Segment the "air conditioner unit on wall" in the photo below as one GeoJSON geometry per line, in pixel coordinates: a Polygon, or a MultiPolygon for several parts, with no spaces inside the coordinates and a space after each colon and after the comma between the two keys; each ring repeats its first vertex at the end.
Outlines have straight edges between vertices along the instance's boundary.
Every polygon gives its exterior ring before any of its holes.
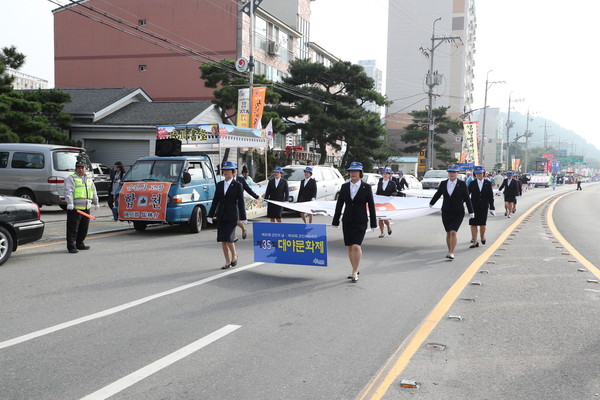
{"type": "Polygon", "coordinates": [[[277,55],[279,52],[280,47],[279,43],[277,43],[273,41],[269,41],[268,44],[268,54],[271,55],[277,55]]]}

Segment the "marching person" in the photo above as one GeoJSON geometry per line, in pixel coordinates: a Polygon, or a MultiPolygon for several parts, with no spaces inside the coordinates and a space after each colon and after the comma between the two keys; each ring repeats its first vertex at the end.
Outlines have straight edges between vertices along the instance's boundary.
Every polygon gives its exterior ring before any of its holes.
{"type": "Polygon", "coordinates": [[[352,273],[348,277],[354,283],[358,282],[359,266],[362,256],[362,251],[361,247],[367,228],[367,223],[370,219],[370,227],[374,230],[377,226],[376,214],[371,186],[360,179],[363,177],[363,165],[359,162],[352,162],[347,170],[349,173],[350,181],[343,184],[341,187],[332,223],[335,228],[339,225],[343,207],[344,209],[342,223],[344,242],[348,249],[348,254],[352,269],[352,273]],[[367,206],[369,210],[369,218],[367,215],[367,206]]]}
{"type": "Polygon", "coordinates": [[[114,196],[117,189],[120,183],[125,175],[126,171],[121,161],[115,162],[110,174],[110,179],[111,183],[109,188],[109,192],[107,202],[111,212],[114,206],[114,196]]]}
{"type": "Polygon", "coordinates": [[[249,174],[249,171],[246,165],[244,165],[242,169],[242,175],[248,185],[252,185],[255,184],[255,183],[252,178],[249,174]]]}
{"type": "Polygon", "coordinates": [[[457,240],[457,232],[461,224],[464,217],[464,204],[466,204],[470,218],[474,218],[473,207],[469,196],[467,184],[458,178],[459,167],[453,164],[447,168],[449,178],[441,182],[437,191],[432,198],[429,204],[431,208],[443,195],[443,203],[441,208],[442,214],[442,220],[446,233],[446,242],[448,249],[448,253],[445,257],[453,261],[457,240]]]}
{"type": "Polygon", "coordinates": [[[516,206],[516,197],[521,195],[520,188],[518,183],[514,178],[513,180],[514,174],[511,170],[506,173],[506,177],[501,185],[498,190],[502,191],[504,190],[505,213],[504,215],[511,219],[511,214],[515,212],[516,206]]]}
{"type": "Polygon", "coordinates": [[[243,221],[244,225],[247,223],[243,195],[244,190],[241,184],[235,180],[233,171],[237,169],[237,165],[233,162],[227,160],[220,169],[224,180],[217,182],[215,193],[209,213],[207,215],[207,222],[212,224],[214,217],[217,221],[217,242],[221,242],[223,252],[225,259],[225,263],[221,269],[226,269],[237,266],[238,261],[238,257],[235,246],[234,239],[235,231],[238,221],[243,221]]]}
{"type": "MultiPolygon", "coordinates": [[[[242,185],[244,191],[246,192],[256,200],[258,200],[260,196],[253,191],[249,186],[245,178],[237,174],[237,169],[233,170],[232,171],[235,180],[242,185]]],[[[241,220],[237,222],[237,226],[242,229],[242,239],[246,240],[247,236],[247,232],[245,228],[245,224],[241,220]]],[[[237,242],[237,237],[234,237],[234,242],[237,242]]]]}
{"type": "MultiPolygon", "coordinates": [[[[288,200],[289,194],[289,190],[287,181],[281,177],[283,171],[280,166],[277,166],[273,169],[274,177],[268,182],[264,197],[265,200],[271,200],[283,202],[288,200]]],[[[270,203],[267,205],[267,217],[269,217],[271,222],[282,222],[281,218],[282,216],[283,207],[270,203]]]]}
{"type": "Polygon", "coordinates": [[[66,238],[68,253],[78,253],[79,250],[87,250],[91,248],[84,243],[88,232],[89,224],[89,218],[77,212],[79,210],[89,214],[92,203],[96,211],[99,209],[99,202],[95,186],[93,180],[86,175],[87,169],[85,162],[77,161],[75,167],[75,172],[64,179],[64,193],[67,205],[66,238]]]}
{"type": "MultiPolygon", "coordinates": [[[[310,166],[306,166],[304,170],[305,179],[301,180],[297,201],[298,203],[302,202],[306,202],[316,200],[317,194],[317,187],[316,180],[312,178],[313,172],[313,168],[310,166]]],[[[309,224],[312,223],[313,215],[308,213],[301,213],[301,218],[305,224],[308,218],[309,224]]]]}
{"type": "MultiPolygon", "coordinates": [[[[397,192],[396,183],[391,179],[390,179],[393,173],[392,169],[385,168],[381,170],[382,177],[379,181],[377,186],[376,195],[387,196],[395,196],[397,192]]],[[[384,238],[384,224],[387,228],[388,235],[392,235],[392,231],[389,220],[379,220],[379,224],[380,232],[379,238],[384,238]]]]}
{"type": "Polygon", "coordinates": [[[403,171],[398,171],[398,176],[399,177],[394,180],[396,184],[397,190],[396,196],[404,197],[407,196],[403,193],[404,189],[404,188],[409,189],[409,186],[406,180],[403,175],[403,171]]]}
{"type": "Polygon", "coordinates": [[[474,171],[475,178],[468,186],[468,188],[474,212],[474,218],[469,219],[469,224],[471,228],[472,238],[472,244],[469,248],[474,248],[479,247],[478,236],[478,228],[482,245],[486,245],[486,227],[488,208],[492,216],[495,216],[494,195],[491,182],[484,178],[484,170],[482,166],[475,166],[474,171]]]}

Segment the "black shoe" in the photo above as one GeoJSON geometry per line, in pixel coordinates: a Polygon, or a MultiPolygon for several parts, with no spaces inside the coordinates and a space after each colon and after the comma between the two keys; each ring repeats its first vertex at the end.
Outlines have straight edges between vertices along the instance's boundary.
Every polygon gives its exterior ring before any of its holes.
{"type": "Polygon", "coordinates": [[[468,247],[471,248],[475,248],[479,247],[479,243],[477,242],[476,242],[472,245],[468,247]]]}
{"type": "Polygon", "coordinates": [[[229,269],[231,266],[231,264],[226,264],[228,265],[224,265],[220,268],[223,269],[229,269]]]}
{"type": "Polygon", "coordinates": [[[352,277],[351,280],[352,283],[357,283],[359,278],[357,277],[352,277]]]}
{"type": "Polygon", "coordinates": [[[77,245],[77,249],[80,250],[89,250],[90,248],[90,246],[87,246],[83,244],[81,245],[77,245]]]}
{"type": "Polygon", "coordinates": [[[68,251],[70,253],[78,253],[79,250],[75,248],[69,248],[68,251]]]}
{"type": "Polygon", "coordinates": [[[234,262],[233,260],[230,264],[230,267],[234,267],[237,266],[238,260],[238,258],[236,258],[234,262]]]}
{"type": "Polygon", "coordinates": [[[445,258],[452,260],[454,259],[454,256],[449,254],[445,256],[447,257],[445,258]]]}
{"type": "Polygon", "coordinates": [[[485,245],[486,244],[486,240],[481,239],[483,240],[481,240],[482,245],[485,245]]]}
{"type": "MultiPolygon", "coordinates": [[[[353,279],[353,277],[351,276],[346,277],[349,279],[353,279]]],[[[357,275],[357,276],[361,274],[360,273],[358,270],[357,275]]]]}
{"type": "Polygon", "coordinates": [[[388,235],[391,235],[392,234],[392,230],[390,230],[392,229],[388,230],[388,235]]]}
{"type": "Polygon", "coordinates": [[[243,230],[242,237],[242,239],[246,240],[245,239],[247,238],[247,234],[246,230],[243,230]]]}

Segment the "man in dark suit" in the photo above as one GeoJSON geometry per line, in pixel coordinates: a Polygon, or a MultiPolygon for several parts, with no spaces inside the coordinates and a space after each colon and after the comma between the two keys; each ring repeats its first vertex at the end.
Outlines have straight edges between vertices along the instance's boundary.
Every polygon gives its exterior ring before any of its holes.
{"type": "Polygon", "coordinates": [[[457,242],[457,232],[461,224],[464,217],[464,205],[466,203],[470,218],[474,218],[473,207],[469,195],[466,183],[458,178],[458,174],[459,170],[458,166],[453,164],[447,168],[449,179],[442,181],[430,202],[430,208],[443,196],[442,213],[442,219],[446,234],[446,240],[448,251],[446,258],[454,260],[454,252],[457,242]]]}
{"type": "Polygon", "coordinates": [[[508,171],[504,180],[498,190],[503,191],[504,189],[505,216],[511,219],[511,215],[516,209],[516,198],[521,195],[521,189],[518,181],[514,179],[514,174],[512,171],[508,171]]]}
{"type": "Polygon", "coordinates": [[[226,264],[221,267],[225,269],[237,266],[238,258],[234,242],[235,229],[239,220],[247,224],[243,194],[243,186],[233,178],[233,170],[237,169],[237,165],[231,161],[226,161],[221,168],[224,180],[217,183],[214,196],[211,207],[207,216],[207,221],[212,224],[213,218],[217,219],[217,241],[221,242],[226,264]]]}
{"type": "Polygon", "coordinates": [[[397,191],[396,195],[398,196],[405,197],[405,194],[401,192],[403,192],[405,188],[408,190],[409,186],[406,180],[403,175],[403,171],[398,171],[398,177],[394,178],[396,183],[397,191]]]}
{"type": "Polygon", "coordinates": [[[479,247],[478,238],[478,226],[482,245],[486,245],[486,227],[488,208],[491,214],[495,216],[494,195],[491,182],[484,178],[484,168],[481,166],[475,166],[474,171],[475,179],[472,180],[468,186],[470,196],[475,216],[469,220],[469,225],[471,226],[472,242],[471,248],[479,247]]]}
{"type": "MultiPolygon", "coordinates": [[[[244,191],[246,192],[256,200],[258,200],[260,196],[256,194],[249,186],[244,178],[244,177],[238,175],[238,169],[234,170],[233,169],[233,173],[234,179],[242,185],[244,191]]],[[[247,238],[247,232],[244,225],[242,221],[238,221],[237,226],[241,228],[242,230],[242,238],[245,239],[247,238]]],[[[237,237],[235,237],[233,242],[237,242],[237,237]]]]}
{"type": "MultiPolygon", "coordinates": [[[[287,180],[281,177],[283,170],[280,166],[277,166],[273,169],[274,177],[269,180],[264,197],[265,200],[273,200],[283,202],[288,201],[289,195],[289,190],[287,180]]],[[[282,222],[281,218],[283,209],[283,207],[270,203],[269,202],[267,209],[267,217],[269,217],[271,222],[282,222]]]]}
{"type": "MultiPolygon", "coordinates": [[[[298,195],[297,202],[306,202],[316,200],[317,194],[317,187],[316,180],[312,177],[313,171],[313,167],[307,166],[304,170],[305,179],[301,181],[298,195]]],[[[301,213],[301,218],[305,224],[308,217],[308,223],[312,223],[313,215],[306,213],[301,213]]]]}
{"type": "Polygon", "coordinates": [[[360,179],[363,177],[363,165],[359,162],[352,162],[347,170],[350,176],[350,181],[343,184],[340,190],[332,223],[332,226],[338,227],[339,225],[343,207],[343,230],[344,242],[348,249],[348,253],[352,268],[352,274],[348,277],[354,283],[358,282],[359,266],[362,256],[362,251],[361,247],[367,228],[367,223],[369,219],[366,212],[368,206],[370,218],[370,227],[374,230],[377,226],[376,214],[371,186],[360,179]]]}

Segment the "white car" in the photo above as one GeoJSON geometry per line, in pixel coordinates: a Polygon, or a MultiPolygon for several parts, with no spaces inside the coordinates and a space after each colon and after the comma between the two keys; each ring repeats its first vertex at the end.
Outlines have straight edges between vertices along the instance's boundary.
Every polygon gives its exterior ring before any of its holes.
{"type": "MultiPolygon", "coordinates": [[[[344,180],[342,176],[338,170],[332,167],[320,166],[312,166],[313,170],[313,177],[317,183],[317,200],[336,200],[338,196],[344,180]]],[[[297,201],[301,180],[305,179],[304,173],[305,165],[288,165],[283,168],[282,178],[287,179],[289,191],[289,201],[293,203],[297,201]]]]}
{"type": "Polygon", "coordinates": [[[409,186],[408,190],[409,189],[421,190],[423,189],[423,185],[421,183],[417,178],[410,174],[405,174],[403,175],[409,186]]]}

